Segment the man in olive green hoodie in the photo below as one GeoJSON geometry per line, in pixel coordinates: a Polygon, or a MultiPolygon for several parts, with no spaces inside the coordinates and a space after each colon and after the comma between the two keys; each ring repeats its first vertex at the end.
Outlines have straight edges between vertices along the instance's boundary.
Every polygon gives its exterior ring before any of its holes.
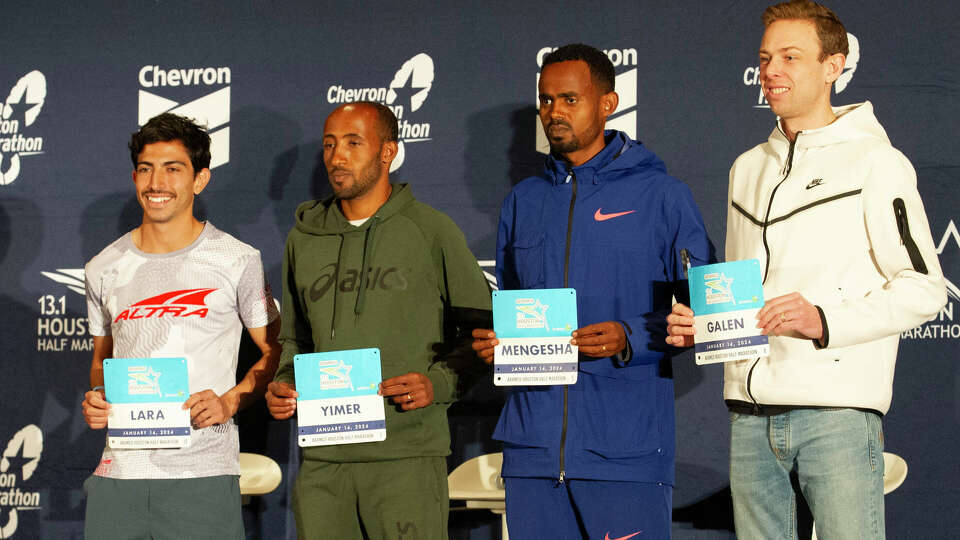
{"type": "Polygon", "coordinates": [[[397,119],[387,107],[377,103],[361,102],[340,106],[327,118],[324,128],[323,155],[334,197],[300,204],[285,247],[280,366],[267,392],[267,403],[275,419],[289,419],[297,409],[293,362],[295,354],[374,347],[380,348],[383,378],[379,392],[386,400],[386,441],[303,448],[303,462],[293,492],[293,505],[300,538],[361,538],[363,530],[370,539],[447,539],[448,500],[445,456],[449,454],[450,441],[446,411],[459,392],[455,361],[472,362],[472,352],[458,356],[454,344],[461,336],[465,345],[478,320],[489,319],[490,297],[487,283],[458,226],[447,216],[415,200],[408,185],[389,183],[389,167],[398,152],[397,119]]]}

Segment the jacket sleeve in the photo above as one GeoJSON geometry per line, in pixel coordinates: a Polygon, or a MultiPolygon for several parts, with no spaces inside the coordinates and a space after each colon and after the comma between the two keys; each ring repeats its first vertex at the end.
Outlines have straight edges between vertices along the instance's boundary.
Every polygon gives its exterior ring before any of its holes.
{"type": "Polygon", "coordinates": [[[516,199],[515,193],[511,192],[504,201],[501,207],[497,233],[496,252],[496,277],[498,289],[503,290],[512,290],[521,288],[510,248],[513,235],[513,227],[516,199]]]}
{"type": "Polygon", "coordinates": [[[655,311],[623,319],[633,361],[642,362],[659,361],[659,355],[650,356],[647,351],[671,351],[665,346],[666,328],[666,318],[672,306],[671,296],[679,302],[689,305],[689,293],[681,250],[686,250],[692,267],[716,262],[715,250],[707,235],[701,215],[689,188],[681,182],[674,180],[665,194],[658,230],[662,238],[660,255],[666,275],[663,293],[655,293],[655,306],[659,306],[655,311]]]}
{"type": "Polygon", "coordinates": [[[291,232],[288,236],[285,248],[282,272],[281,328],[278,340],[282,347],[279,365],[274,380],[280,382],[295,383],[293,358],[298,354],[313,352],[313,344],[311,328],[305,307],[300,300],[295,279],[296,275],[294,245],[293,237],[295,233],[291,232]]]}
{"type": "Polygon", "coordinates": [[[444,340],[427,372],[434,389],[434,400],[441,404],[451,403],[460,397],[463,384],[462,376],[486,371],[486,367],[476,357],[470,345],[472,329],[477,328],[489,328],[492,323],[490,291],[487,281],[476,259],[469,249],[463,234],[448,217],[439,237],[439,259],[444,312],[444,340]]]}
{"type": "Polygon", "coordinates": [[[820,306],[827,325],[825,329],[826,346],[832,348],[848,346],[875,340],[913,328],[934,317],[946,303],[945,283],[923,205],[916,187],[916,176],[913,168],[905,156],[895,149],[885,148],[870,157],[871,166],[862,191],[864,221],[876,266],[886,280],[882,287],[871,291],[863,297],[844,300],[837,304],[820,306]]]}

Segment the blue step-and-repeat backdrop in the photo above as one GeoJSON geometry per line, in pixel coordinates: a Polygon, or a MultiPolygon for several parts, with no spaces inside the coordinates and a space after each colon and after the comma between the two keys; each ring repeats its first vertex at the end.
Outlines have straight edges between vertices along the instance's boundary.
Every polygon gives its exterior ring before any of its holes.
{"type": "MultiPolygon", "coordinates": [[[[179,2],[13,2],[0,4],[0,106],[0,307],[3,311],[0,341],[0,538],[81,538],[84,507],[82,483],[97,464],[105,434],[87,429],[79,406],[87,384],[92,341],[86,329],[82,268],[88,259],[139,222],[126,143],[141,122],[162,111],[178,112],[207,121],[213,141],[213,179],[197,205],[200,215],[261,250],[271,283],[279,288],[282,247],[297,203],[329,193],[319,151],[324,117],[338,104],[358,99],[382,100],[398,113],[402,148],[393,179],[411,184],[415,196],[454,217],[479,261],[491,274],[498,206],[514,182],[542,166],[544,142],[535,112],[538,63],[552,47],[579,40],[605,50],[616,67],[620,107],[609,124],[636,137],[664,159],[670,172],[690,184],[715,244],[723,248],[727,170],[737,155],[766,138],[775,122],[760,93],[756,54],[765,2],[425,2],[179,2]]],[[[892,410],[884,419],[886,449],[904,457],[910,468],[905,484],[886,498],[890,538],[949,538],[959,529],[960,369],[956,360],[960,329],[960,209],[960,159],[953,132],[960,121],[960,6],[948,0],[917,3],[837,0],[832,5],[851,33],[851,54],[833,100],[835,105],[871,100],[892,141],[913,161],[949,288],[949,301],[937,319],[902,335],[892,410]]],[[[696,367],[689,352],[675,359],[678,458],[674,519],[674,538],[733,538],[727,467],[728,417],[721,398],[721,367],[696,367]]],[[[262,406],[239,415],[244,450],[267,454],[281,464],[286,479],[278,490],[244,507],[248,538],[295,538],[288,491],[299,459],[291,423],[271,421],[262,406]]],[[[484,382],[451,410],[452,468],[472,456],[500,450],[490,436],[504,396],[484,382]]],[[[451,515],[452,538],[498,538],[498,518],[484,511],[459,511],[451,515]]]]}

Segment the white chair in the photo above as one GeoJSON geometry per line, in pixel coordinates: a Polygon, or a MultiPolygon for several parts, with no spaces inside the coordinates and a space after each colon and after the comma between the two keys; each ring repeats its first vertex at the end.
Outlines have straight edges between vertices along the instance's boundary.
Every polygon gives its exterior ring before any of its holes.
{"type": "Polygon", "coordinates": [[[501,453],[493,453],[475,457],[461,464],[452,471],[448,477],[449,496],[451,500],[464,500],[467,509],[486,509],[501,516],[502,540],[508,540],[508,536],[505,509],[505,493],[503,481],[500,475],[503,457],[501,453]]]}
{"type": "MultiPolygon", "coordinates": [[[[883,453],[884,464],[883,491],[885,495],[895,490],[902,484],[906,477],[908,468],[905,460],[898,455],[887,452],[883,453]]],[[[817,536],[814,522],[811,540],[817,540],[817,536]]]]}
{"type": "Polygon", "coordinates": [[[241,472],[239,482],[243,504],[248,504],[251,496],[268,494],[278,487],[282,479],[282,473],[278,464],[269,457],[257,454],[240,452],[239,457],[239,463],[241,472]]]}

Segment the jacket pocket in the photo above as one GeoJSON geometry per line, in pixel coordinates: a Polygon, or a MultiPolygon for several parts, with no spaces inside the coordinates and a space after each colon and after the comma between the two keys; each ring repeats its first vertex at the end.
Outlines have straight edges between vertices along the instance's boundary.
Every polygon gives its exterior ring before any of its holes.
{"type": "Polygon", "coordinates": [[[525,243],[517,242],[512,249],[516,276],[522,288],[528,289],[543,288],[545,283],[544,274],[544,248],[543,237],[535,239],[530,243],[525,243]]]}
{"type": "Polygon", "coordinates": [[[580,419],[585,449],[608,458],[630,458],[661,450],[661,439],[663,407],[673,407],[673,400],[668,398],[668,381],[664,381],[653,375],[638,377],[640,370],[633,370],[639,373],[631,373],[631,378],[610,378],[599,376],[584,376],[583,381],[587,383],[579,397],[585,400],[585,417],[580,419]]]}

